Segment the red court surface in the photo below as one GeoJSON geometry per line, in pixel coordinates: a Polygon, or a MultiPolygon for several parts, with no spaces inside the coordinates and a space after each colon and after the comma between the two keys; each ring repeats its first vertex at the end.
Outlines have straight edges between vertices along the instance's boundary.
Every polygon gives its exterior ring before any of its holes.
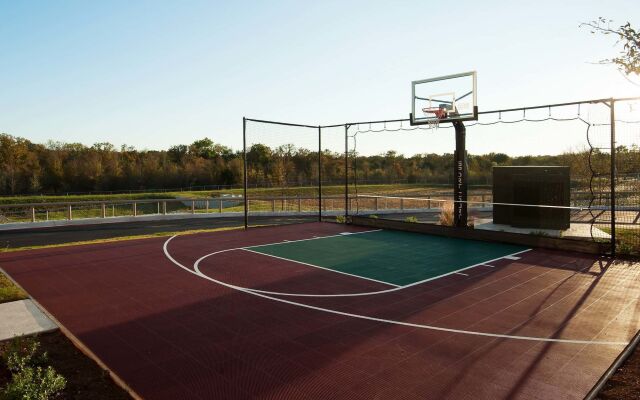
{"type": "Polygon", "coordinates": [[[640,328],[640,265],[621,261],[609,262],[585,255],[531,249],[516,259],[503,259],[403,289],[242,250],[219,252],[194,263],[207,254],[246,246],[331,235],[366,229],[327,223],[306,224],[151,239],[0,254],[0,266],[35,298],[42,306],[142,398],[154,399],[196,398],[203,399],[582,399],[640,328]]]}

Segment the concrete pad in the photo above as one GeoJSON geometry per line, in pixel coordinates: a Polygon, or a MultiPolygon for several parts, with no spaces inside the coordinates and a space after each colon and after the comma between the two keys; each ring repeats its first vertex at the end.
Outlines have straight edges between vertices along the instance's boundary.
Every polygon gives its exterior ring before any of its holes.
{"type": "MultiPolygon", "coordinates": [[[[590,224],[584,223],[571,223],[570,228],[566,230],[546,229],[521,228],[500,224],[494,224],[492,219],[477,219],[474,225],[474,229],[497,231],[534,235],[542,235],[550,237],[562,238],[585,239],[591,240],[591,228],[590,224]]],[[[610,235],[594,226],[594,235],[599,238],[606,239],[610,239],[610,235]]]]}
{"type": "Polygon", "coordinates": [[[13,338],[15,336],[20,336],[50,331],[57,329],[57,325],[42,312],[31,300],[27,299],[0,304],[0,340],[5,340],[13,338]]]}

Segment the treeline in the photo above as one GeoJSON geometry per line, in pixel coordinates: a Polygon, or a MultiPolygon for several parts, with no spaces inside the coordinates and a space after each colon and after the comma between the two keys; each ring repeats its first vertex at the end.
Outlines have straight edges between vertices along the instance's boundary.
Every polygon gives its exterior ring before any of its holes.
{"type": "MultiPolygon", "coordinates": [[[[137,150],[128,146],[117,148],[108,143],[98,143],[90,146],[74,143],[49,142],[40,144],[6,134],[0,134],[0,195],[138,190],[210,185],[242,185],[243,165],[242,154],[207,138],[196,141],[189,145],[176,145],[165,151],[137,150]]],[[[350,157],[350,180],[356,173],[359,183],[452,183],[453,154],[421,154],[409,157],[390,151],[379,155],[350,157]]],[[[247,150],[247,172],[251,186],[278,187],[317,184],[318,168],[318,153],[288,144],[274,148],[259,144],[247,150]]],[[[571,167],[573,179],[587,182],[591,175],[588,151],[580,151],[556,155],[511,157],[501,153],[469,155],[469,184],[489,184],[491,180],[491,167],[498,165],[567,165],[571,167]]],[[[343,183],[345,171],[344,155],[325,151],[322,156],[322,174],[324,183],[343,183]]],[[[630,149],[620,147],[618,152],[619,172],[625,173],[626,166],[637,173],[638,147],[630,149]]],[[[608,155],[597,153],[591,154],[591,167],[604,174],[608,169],[608,155]]]]}

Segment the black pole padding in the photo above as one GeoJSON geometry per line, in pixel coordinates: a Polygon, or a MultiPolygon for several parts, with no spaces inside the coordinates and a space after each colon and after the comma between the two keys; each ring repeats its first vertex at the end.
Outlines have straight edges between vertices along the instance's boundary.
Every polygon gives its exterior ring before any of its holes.
{"type": "Polygon", "coordinates": [[[243,117],[243,192],[244,214],[244,230],[248,229],[248,209],[249,207],[247,193],[248,180],[247,165],[246,137],[246,119],[247,118],[243,117]]]}
{"type": "Polygon", "coordinates": [[[467,166],[466,143],[466,129],[462,121],[453,121],[453,125],[455,129],[456,148],[454,156],[454,219],[456,227],[467,227],[467,166]]]}

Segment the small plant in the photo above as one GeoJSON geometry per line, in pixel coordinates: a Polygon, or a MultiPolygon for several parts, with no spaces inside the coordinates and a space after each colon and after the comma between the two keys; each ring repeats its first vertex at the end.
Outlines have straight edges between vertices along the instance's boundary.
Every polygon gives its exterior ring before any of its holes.
{"type": "Polygon", "coordinates": [[[454,226],[454,203],[451,201],[446,201],[442,203],[441,213],[440,211],[439,221],[440,225],[449,226],[454,226]]]}
{"type": "Polygon", "coordinates": [[[417,223],[418,221],[417,217],[413,216],[407,216],[404,221],[408,223],[417,223]]]}
{"type": "Polygon", "coordinates": [[[531,234],[537,236],[548,237],[550,236],[548,232],[542,231],[532,231],[531,234]]]}
{"type": "Polygon", "coordinates": [[[472,228],[476,227],[475,226],[475,222],[476,218],[472,216],[470,218],[469,216],[467,223],[467,227],[472,228]]]}
{"type": "Polygon", "coordinates": [[[59,374],[50,366],[45,369],[39,366],[35,367],[28,366],[16,372],[12,372],[12,379],[6,387],[4,394],[4,399],[9,400],[44,400],[56,398],[66,386],[66,381],[64,377],[59,374]]]}
{"type": "Polygon", "coordinates": [[[15,338],[10,344],[7,350],[3,355],[4,362],[12,375],[11,381],[7,385],[2,394],[2,398],[8,400],[43,400],[52,399],[58,396],[66,386],[66,379],[50,366],[43,367],[48,360],[47,352],[38,352],[39,344],[34,338],[15,338]]]}
{"type": "Polygon", "coordinates": [[[11,371],[18,371],[28,366],[33,366],[42,365],[47,362],[48,356],[46,352],[38,353],[39,343],[34,338],[26,337],[15,337],[9,344],[7,351],[3,354],[3,358],[7,367],[11,371]]]}
{"type": "Polygon", "coordinates": [[[336,223],[343,224],[347,223],[346,222],[346,217],[342,215],[338,215],[337,217],[336,215],[336,223]]]}
{"type": "Polygon", "coordinates": [[[372,214],[368,216],[370,217],[368,218],[376,219],[380,218],[376,215],[374,214],[372,214]]]}

